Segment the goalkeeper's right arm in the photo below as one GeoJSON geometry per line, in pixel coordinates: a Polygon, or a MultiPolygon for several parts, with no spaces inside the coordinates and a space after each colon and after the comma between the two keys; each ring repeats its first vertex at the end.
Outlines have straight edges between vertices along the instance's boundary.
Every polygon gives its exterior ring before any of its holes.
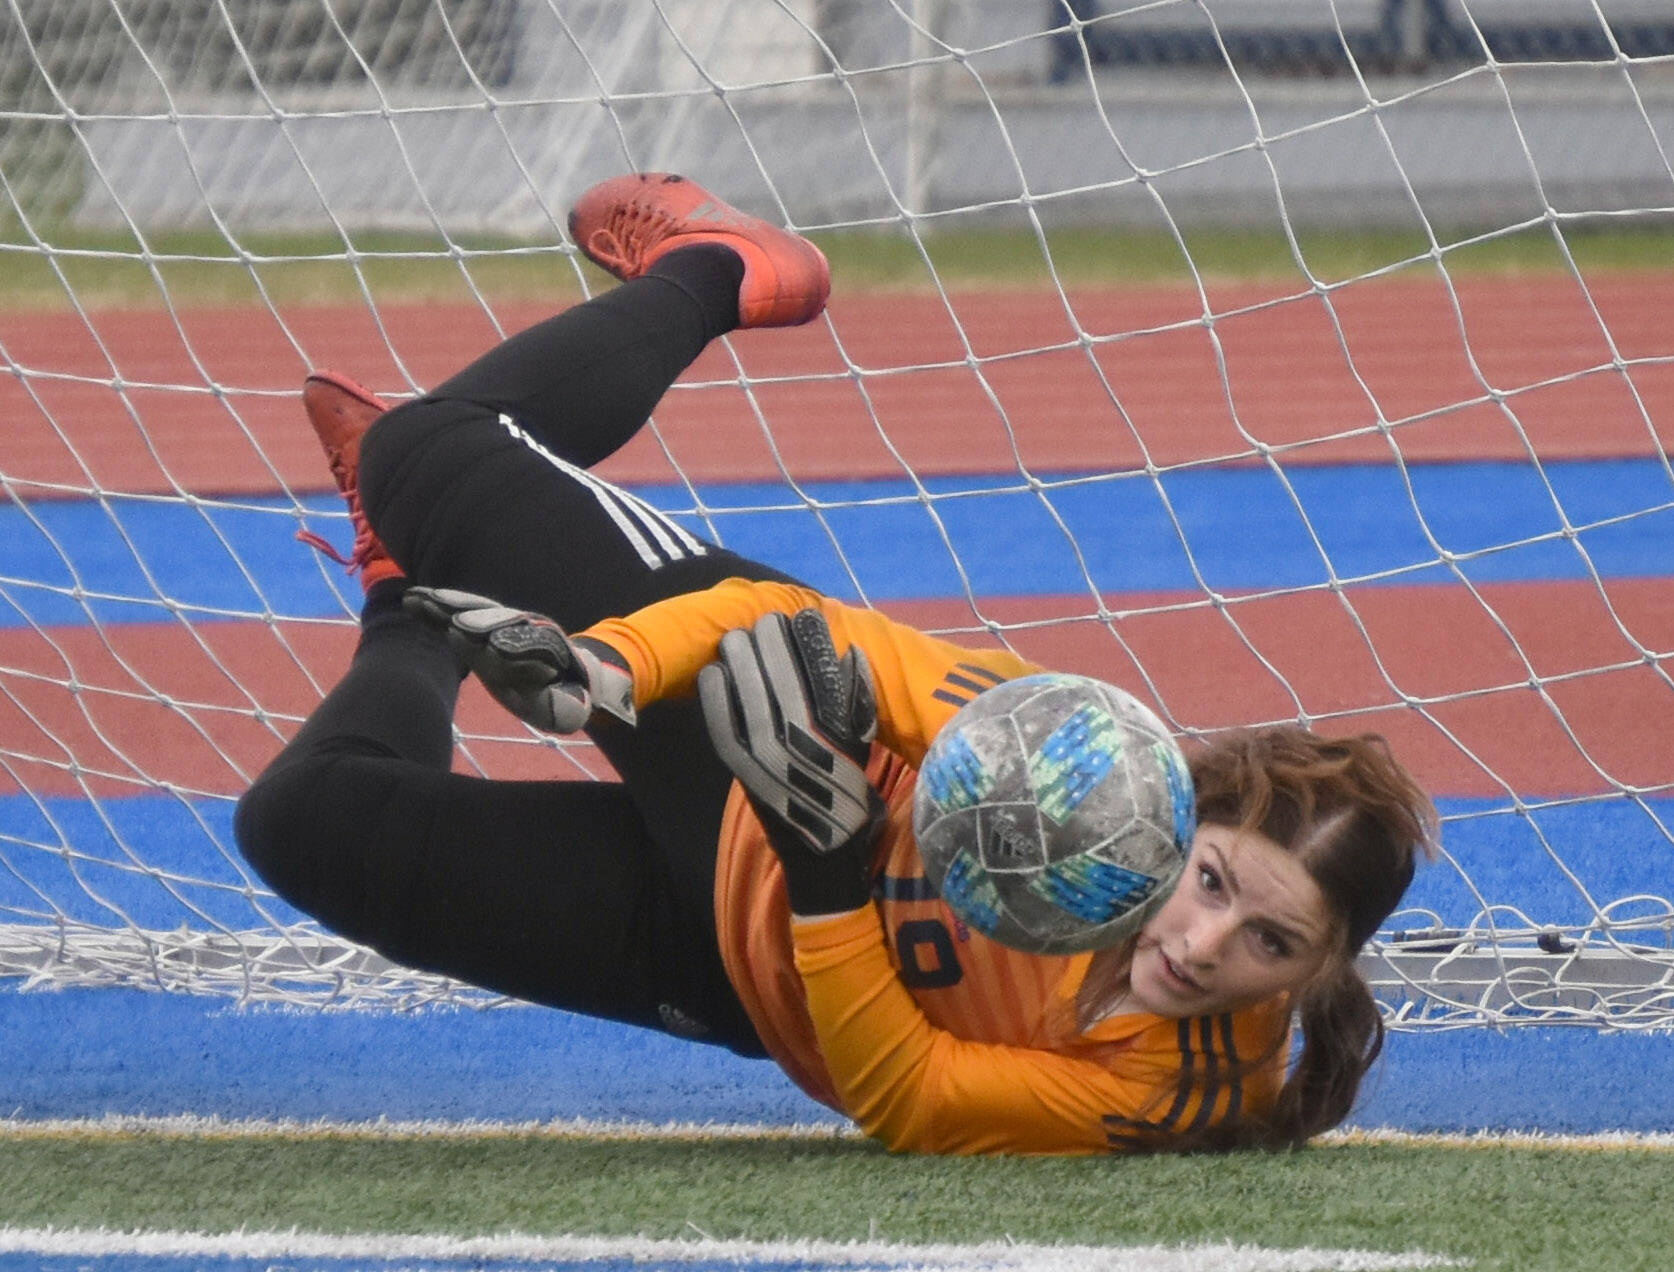
{"type": "Polygon", "coordinates": [[[846,605],[802,586],[733,578],[702,591],[675,596],[621,618],[605,619],[584,632],[617,650],[632,674],[637,705],[694,691],[700,670],[717,659],[721,638],[731,630],[752,628],[763,615],[775,612],[790,616],[808,607],[817,610],[827,622],[839,657],[859,645],[870,664],[876,695],[879,743],[916,766],[940,727],[979,689],[1042,669],[1006,650],[964,648],[894,621],[878,611],[846,605]]]}
{"type": "Polygon", "coordinates": [[[501,705],[526,723],[545,732],[565,734],[582,730],[598,709],[630,725],[636,722],[632,676],[619,654],[605,642],[569,635],[544,616],[504,607],[486,597],[458,590],[412,587],[403,595],[403,608],[444,633],[451,647],[501,705]]]}

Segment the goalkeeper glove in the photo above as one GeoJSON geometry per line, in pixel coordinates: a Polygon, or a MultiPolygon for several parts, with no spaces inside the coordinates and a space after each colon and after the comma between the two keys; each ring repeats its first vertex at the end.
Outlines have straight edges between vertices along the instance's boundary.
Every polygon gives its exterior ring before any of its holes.
{"type": "Polygon", "coordinates": [[[871,896],[870,863],[872,841],[883,814],[882,801],[863,770],[876,729],[876,708],[868,662],[858,646],[839,659],[825,620],[816,609],[806,609],[791,617],[768,613],[753,628],[730,631],[720,641],[719,660],[700,671],[698,689],[705,721],[717,752],[743,786],[783,866],[792,912],[804,916],[849,912],[866,904],[871,896]]]}
{"type": "Polygon", "coordinates": [[[403,609],[445,633],[451,647],[495,699],[512,714],[532,727],[550,733],[573,733],[585,727],[597,709],[631,725],[636,721],[631,674],[616,652],[603,641],[567,636],[555,622],[542,616],[506,607],[484,597],[460,590],[414,587],[403,596],[403,609]]]}

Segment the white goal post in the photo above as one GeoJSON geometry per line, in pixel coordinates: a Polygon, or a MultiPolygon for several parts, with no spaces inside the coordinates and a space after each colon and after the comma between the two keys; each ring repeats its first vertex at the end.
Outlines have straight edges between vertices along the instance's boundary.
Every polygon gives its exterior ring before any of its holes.
{"type": "MultiPolygon", "coordinates": [[[[483,336],[527,320],[526,288],[506,302],[496,269],[542,270],[577,296],[588,285],[563,227],[567,201],[592,181],[628,168],[685,170],[760,214],[901,265],[853,290],[886,289],[935,340],[915,362],[889,361],[839,302],[787,369],[730,347],[673,396],[724,403],[764,466],[754,489],[729,495],[673,425],[646,443],[668,507],[721,539],[792,518],[859,600],[938,599],[939,631],[1034,649],[1083,649],[1186,735],[1283,718],[1415,739],[1447,815],[1437,887],[1392,919],[1363,960],[1394,1028],[1555,1023],[1610,1029],[1674,1028],[1674,552],[1673,347],[1642,307],[1674,300],[1666,271],[1634,265],[1648,234],[1674,240],[1674,22],[1651,0],[1151,0],[0,0],[0,268],[22,281],[0,300],[0,476],[9,543],[0,562],[0,979],[26,987],[114,984],[331,1006],[497,1000],[384,962],[293,915],[254,879],[230,840],[231,801],[319,697],[348,646],[355,587],[278,548],[303,519],[341,534],[344,522],[309,463],[294,391],[306,367],[340,365],[345,342],[376,353],[375,388],[413,393],[446,357],[421,315],[427,305],[483,336]],[[903,508],[928,527],[938,591],[891,591],[890,560],[863,546],[903,508]],[[1228,650],[1267,687],[1221,710],[1153,629],[1228,650]],[[1175,574],[1103,572],[1111,507],[1142,500],[1175,574]],[[990,448],[924,440],[899,404],[956,397],[990,448]],[[1118,273],[1082,277],[1067,248],[1091,235],[1158,262],[1126,299],[1118,273]],[[808,417],[852,420],[869,471],[809,461],[808,417]],[[1009,516],[1028,501],[1016,564],[981,558],[965,522],[1009,516]],[[1283,522],[1290,564],[1222,566],[1219,546],[1283,522]],[[1351,545],[1342,523],[1385,496],[1418,556],[1383,556],[1377,512],[1351,545]],[[1260,487],[1260,523],[1218,522],[1215,503],[1260,487]],[[1300,654],[1280,613],[1318,616],[1317,644],[1300,654]],[[1529,308],[1547,316],[1532,352],[1507,325],[1529,308]],[[1010,252],[1024,263],[986,283],[971,259],[1010,252]],[[1161,379],[1153,351],[1179,347],[1193,371],[1161,379]],[[1189,445],[1174,430],[1174,409],[1202,425],[1189,445]],[[1263,266],[1242,258],[1251,241],[1277,245],[1263,266]]],[[[481,713],[461,722],[463,754],[481,772],[596,772],[586,749],[537,740],[481,713]]]]}

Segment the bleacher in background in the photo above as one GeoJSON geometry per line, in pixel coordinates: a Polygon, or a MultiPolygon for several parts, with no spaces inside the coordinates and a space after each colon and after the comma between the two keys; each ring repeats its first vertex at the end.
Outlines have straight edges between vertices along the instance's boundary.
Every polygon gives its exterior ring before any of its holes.
{"type": "Polygon", "coordinates": [[[1545,216],[1670,207],[1674,188],[1653,138],[1674,135],[1674,4],[1662,0],[1458,0],[832,0],[619,2],[615,0],[340,0],[227,0],[228,21],[203,22],[212,0],[17,0],[22,21],[0,21],[0,92],[22,112],[0,136],[0,164],[17,203],[39,215],[105,227],[212,225],[211,215],[250,230],[314,226],[323,200],[345,227],[431,230],[439,214],[455,227],[551,238],[559,219],[545,192],[578,188],[624,164],[689,169],[746,199],[763,197],[760,173],[770,171],[789,215],[798,225],[878,224],[1014,204],[1020,170],[1042,223],[1080,222],[1160,229],[1159,197],[1175,221],[1276,229],[1275,178],[1291,225],[1498,228],[1545,216]]]}
{"type": "Polygon", "coordinates": [[[1056,83],[1081,73],[1084,66],[1223,67],[1229,62],[1241,72],[1292,76],[1407,73],[1423,70],[1455,70],[1489,61],[1508,63],[1617,60],[1618,55],[1634,59],[1674,55],[1674,7],[1662,0],[1603,0],[1596,12],[1590,0],[1343,0],[1330,6],[1322,0],[1223,0],[1219,3],[1143,5],[1130,0],[1052,0],[1046,20],[1060,28],[1049,76],[1056,83]]]}

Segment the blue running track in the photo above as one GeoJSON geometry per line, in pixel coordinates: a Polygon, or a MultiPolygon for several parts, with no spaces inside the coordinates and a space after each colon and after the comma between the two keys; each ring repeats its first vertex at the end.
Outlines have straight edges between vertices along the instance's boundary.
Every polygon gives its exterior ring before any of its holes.
{"type": "MultiPolygon", "coordinates": [[[[1661,464],[1649,459],[1545,464],[1469,463],[1414,467],[1410,495],[1398,470],[1373,465],[1293,470],[1286,485],[1268,469],[1173,472],[1153,482],[1142,474],[1092,480],[1052,479],[1037,493],[1001,479],[952,478],[929,481],[923,498],[906,482],[815,483],[805,488],[825,524],[788,487],[756,484],[701,488],[704,517],[684,489],[654,486],[637,492],[738,552],[781,565],[826,594],[852,599],[857,592],[844,560],[874,601],[964,595],[954,553],[978,596],[1198,589],[1193,563],[1209,587],[1227,591],[1319,585],[1332,577],[1410,584],[1451,580],[1425,530],[1474,583],[1656,576],[1674,571],[1674,484],[1661,464]],[[1577,532],[1573,542],[1562,536],[1565,518],[1577,532]]],[[[0,506],[0,626],[73,624],[165,620],[159,592],[202,617],[267,613],[298,618],[343,613],[338,594],[292,538],[299,506],[266,498],[195,507],[149,499],[112,497],[109,501],[0,506]],[[98,599],[83,605],[71,592],[76,587],[98,599]]],[[[333,494],[303,500],[311,524],[347,548],[349,535],[340,500],[333,494]]]]}

